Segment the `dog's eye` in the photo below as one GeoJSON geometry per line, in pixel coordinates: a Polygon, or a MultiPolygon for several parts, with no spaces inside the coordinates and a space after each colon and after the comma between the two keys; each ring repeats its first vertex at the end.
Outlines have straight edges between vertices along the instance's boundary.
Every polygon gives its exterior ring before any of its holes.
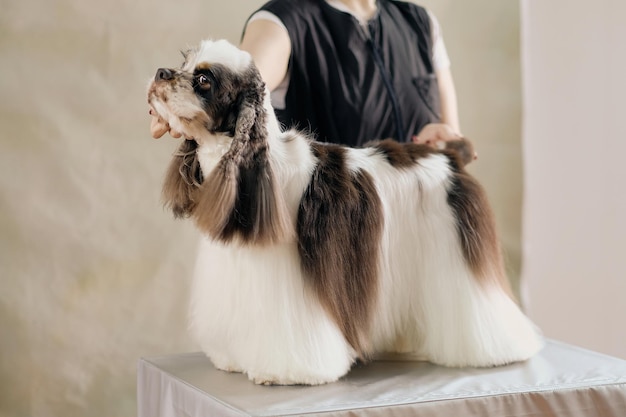
{"type": "Polygon", "coordinates": [[[196,80],[199,86],[203,88],[210,88],[210,84],[209,79],[205,74],[199,74],[196,78],[196,80]]]}

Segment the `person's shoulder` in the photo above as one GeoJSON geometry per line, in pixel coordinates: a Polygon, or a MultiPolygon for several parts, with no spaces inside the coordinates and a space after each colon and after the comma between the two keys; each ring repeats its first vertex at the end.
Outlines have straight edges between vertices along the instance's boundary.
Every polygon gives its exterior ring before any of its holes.
{"type": "Polygon", "coordinates": [[[261,10],[269,12],[276,16],[284,25],[287,29],[290,35],[304,28],[312,27],[320,17],[323,0],[271,0],[261,7],[261,10]]]}
{"type": "Polygon", "coordinates": [[[419,15],[420,16],[427,16],[428,12],[426,8],[415,3],[407,1],[399,0],[379,0],[379,3],[383,3],[387,4],[392,7],[395,7],[404,11],[419,15]]]}
{"type": "Polygon", "coordinates": [[[412,2],[400,0],[378,0],[380,5],[386,5],[386,7],[394,8],[400,11],[406,17],[408,16],[410,20],[415,22],[421,25],[425,25],[430,28],[430,14],[428,10],[424,7],[419,5],[412,2]]]}
{"type": "Polygon", "coordinates": [[[304,15],[312,11],[320,9],[320,3],[324,0],[270,0],[261,7],[261,9],[274,12],[275,11],[292,15],[294,16],[299,15],[304,15]]]}

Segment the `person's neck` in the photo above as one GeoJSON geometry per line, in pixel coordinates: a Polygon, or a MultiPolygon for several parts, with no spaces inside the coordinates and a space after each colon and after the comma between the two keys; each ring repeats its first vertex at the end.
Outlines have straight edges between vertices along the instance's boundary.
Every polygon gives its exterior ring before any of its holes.
{"type": "Polygon", "coordinates": [[[376,0],[332,0],[343,4],[352,14],[356,16],[359,20],[366,21],[372,18],[376,12],[377,8],[376,4],[376,0]]]}

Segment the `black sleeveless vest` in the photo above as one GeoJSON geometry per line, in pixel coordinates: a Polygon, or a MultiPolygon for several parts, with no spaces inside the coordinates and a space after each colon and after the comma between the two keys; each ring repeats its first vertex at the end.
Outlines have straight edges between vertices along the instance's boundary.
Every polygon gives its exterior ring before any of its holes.
{"type": "Polygon", "coordinates": [[[284,126],[310,130],[318,140],[357,146],[375,139],[393,138],[399,141],[408,141],[426,124],[440,120],[440,103],[436,77],[433,70],[431,24],[426,10],[414,4],[392,0],[377,0],[378,13],[364,27],[351,15],[329,5],[323,0],[272,0],[259,10],[267,10],[281,19],[289,33],[292,49],[289,65],[290,79],[285,99],[285,110],[276,109],[278,119],[284,126]]]}

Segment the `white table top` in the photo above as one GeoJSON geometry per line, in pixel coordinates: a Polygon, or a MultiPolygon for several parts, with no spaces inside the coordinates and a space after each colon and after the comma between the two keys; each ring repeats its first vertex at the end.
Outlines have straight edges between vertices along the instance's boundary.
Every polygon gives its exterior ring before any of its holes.
{"type": "Polygon", "coordinates": [[[345,377],[336,383],[312,387],[299,386],[271,387],[254,385],[243,374],[217,371],[203,353],[189,353],[141,359],[138,366],[138,399],[139,417],[199,416],[380,416],[384,415],[455,416],[523,416],[527,417],[558,416],[590,416],[626,417],[626,361],[554,341],[548,341],[543,351],[527,362],[489,369],[447,368],[424,362],[378,361],[356,367],[345,377]]]}

